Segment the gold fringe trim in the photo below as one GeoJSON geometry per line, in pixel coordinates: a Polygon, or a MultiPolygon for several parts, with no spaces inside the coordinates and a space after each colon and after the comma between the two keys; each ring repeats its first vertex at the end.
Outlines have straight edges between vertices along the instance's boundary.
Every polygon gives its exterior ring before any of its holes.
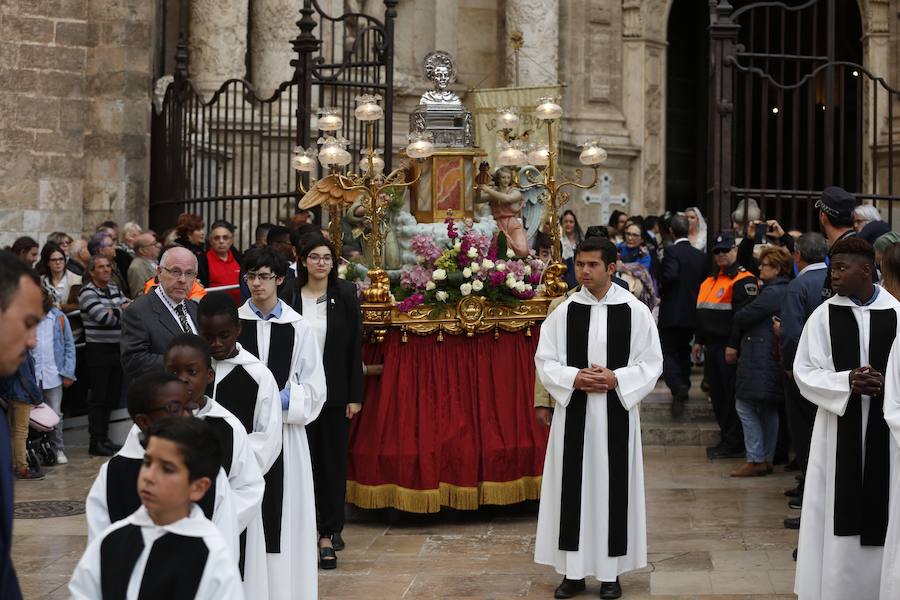
{"type": "Polygon", "coordinates": [[[507,505],[540,498],[542,476],[527,476],[508,482],[482,482],[476,487],[463,487],[440,482],[438,489],[420,490],[407,488],[394,484],[368,485],[360,484],[354,481],[347,481],[347,502],[366,509],[395,508],[406,512],[421,513],[435,513],[445,506],[460,510],[475,510],[484,504],[507,505]]]}

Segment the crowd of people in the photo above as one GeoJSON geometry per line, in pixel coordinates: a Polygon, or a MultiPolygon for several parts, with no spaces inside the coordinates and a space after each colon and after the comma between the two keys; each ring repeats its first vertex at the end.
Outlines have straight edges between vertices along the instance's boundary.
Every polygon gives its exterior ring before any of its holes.
{"type": "MultiPolygon", "coordinates": [[[[139,533],[154,540],[168,531],[206,542],[206,564],[221,565],[214,577],[201,568],[181,584],[227,597],[237,584],[247,598],[316,597],[316,568],[335,569],[343,537],[349,422],[362,408],[364,375],[377,375],[381,366],[362,364],[362,321],[356,286],[337,277],[341,258],[324,230],[304,217],[283,225],[264,224],[255,229],[255,243],[243,252],[235,247],[235,225],[184,213],[173,229],[158,236],[134,223],[103,222],[88,239],[53,232],[43,244],[24,236],[0,254],[4,275],[0,290],[5,335],[15,319],[29,349],[1,351],[0,393],[9,424],[10,443],[0,442],[0,462],[8,460],[18,481],[42,480],[44,468],[68,463],[62,432],[62,412],[86,407],[90,455],[109,458],[93,485],[86,505],[90,543],[72,581],[72,596],[89,598],[106,586],[152,585],[161,572],[149,545],[107,564],[109,553],[139,533]],[[121,447],[110,439],[110,414],[124,406],[135,423],[121,447]],[[108,572],[124,567],[133,576],[110,583],[108,572]],[[35,426],[38,413],[51,415],[44,433],[35,426]]],[[[797,472],[797,486],[784,492],[792,509],[814,504],[811,519],[785,518],[785,528],[801,528],[797,589],[802,598],[838,597],[859,562],[869,564],[866,581],[850,578],[862,590],[895,585],[881,577],[881,548],[899,532],[888,531],[885,463],[868,459],[890,440],[890,415],[869,404],[900,384],[885,376],[897,318],[884,317],[900,305],[900,239],[873,206],[862,206],[845,190],[828,187],[816,204],[821,232],[787,231],[747,199],[732,214],[733,227],[710,236],[699,208],[647,218],[615,211],[607,224],[582,228],[574,211],[560,215],[562,250],[570,292],[552,304],[537,356],[536,417],[551,428],[535,559],[566,575],[555,597],[569,598],[583,590],[585,575],[602,580],[601,598],[621,596],[618,574],[646,565],[646,551],[611,521],[640,533],[644,529],[642,467],[626,459],[641,453],[628,430],[641,427],[635,408],[661,375],[672,396],[672,418],[684,419],[694,370],[700,367],[720,431],[720,443],[706,450],[709,459],[744,458],[732,477],[763,477],[780,465],[797,472]],[[580,437],[580,448],[608,456],[603,477],[609,498],[573,498],[571,457],[570,422],[583,429],[592,418],[611,441],[616,429],[623,455],[593,447],[599,440],[580,437]],[[608,544],[580,543],[580,523],[570,515],[607,502],[608,544]],[[600,414],[585,408],[591,393],[617,397],[624,409],[600,414]],[[839,351],[833,333],[839,325],[842,338],[860,339],[855,352],[839,351]],[[844,413],[864,405],[854,418],[869,425],[852,435],[844,413]],[[865,448],[865,458],[841,459],[848,444],[865,448]],[[569,341],[580,326],[600,341],[569,341]],[[567,428],[553,429],[554,412],[561,413],[567,428]],[[599,306],[624,318],[597,318],[599,306]],[[843,505],[825,506],[837,491],[843,505]],[[851,535],[865,535],[865,542],[846,543],[851,535]],[[833,536],[835,552],[822,554],[833,536]]],[[[537,230],[531,243],[534,256],[550,260],[550,235],[537,230]]],[[[0,563],[0,592],[13,590],[14,578],[8,558],[0,563]]],[[[8,557],[9,531],[0,527],[0,558],[8,557]]],[[[193,546],[175,543],[168,550],[190,556],[193,546]]],[[[10,486],[0,477],[6,512],[10,486]]]]}

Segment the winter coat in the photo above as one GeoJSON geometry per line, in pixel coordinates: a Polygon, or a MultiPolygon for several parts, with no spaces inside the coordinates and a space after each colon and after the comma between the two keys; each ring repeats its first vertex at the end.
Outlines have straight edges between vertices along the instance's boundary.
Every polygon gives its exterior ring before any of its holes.
{"type": "Polygon", "coordinates": [[[757,404],[768,403],[779,403],[783,401],[782,370],[779,358],[779,347],[773,326],[773,317],[779,316],[790,280],[786,277],[779,277],[764,284],[755,299],[735,313],[734,322],[740,333],[740,349],[737,372],[735,397],[743,401],[757,404]]]}

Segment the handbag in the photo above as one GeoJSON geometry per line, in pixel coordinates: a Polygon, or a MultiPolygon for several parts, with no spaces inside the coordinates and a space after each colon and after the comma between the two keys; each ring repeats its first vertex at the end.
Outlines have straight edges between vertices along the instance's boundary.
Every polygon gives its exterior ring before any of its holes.
{"type": "Polygon", "coordinates": [[[48,432],[53,430],[56,425],[60,422],[60,417],[50,406],[43,402],[32,407],[29,419],[29,425],[32,429],[43,432],[48,432]]]}

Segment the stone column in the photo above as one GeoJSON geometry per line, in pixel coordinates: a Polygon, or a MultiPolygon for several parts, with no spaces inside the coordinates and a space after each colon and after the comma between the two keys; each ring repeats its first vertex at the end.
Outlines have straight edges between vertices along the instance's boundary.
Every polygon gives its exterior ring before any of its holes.
{"type": "Polygon", "coordinates": [[[505,25],[507,38],[506,43],[506,84],[516,86],[516,62],[514,48],[509,36],[514,32],[522,32],[524,44],[519,52],[518,67],[518,85],[523,87],[530,86],[550,85],[558,83],[559,26],[559,0],[507,0],[506,4],[505,25]]]}
{"type": "Polygon", "coordinates": [[[190,34],[189,39],[190,55],[189,70],[191,79],[198,90],[208,93],[218,89],[225,80],[232,78],[244,78],[246,70],[245,66],[248,13],[248,2],[221,2],[217,0],[191,0],[190,5],[190,34]]]}
{"type": "MultiPolygon", "coordinates": [[[[291,79],[294,71],[289,62],[296,57],[289,42],[299,34],[296,22],[300,17],[299,9],[303,2],[296,0],[255,0],[252,4],[252,28],[250,34],[252,52],[251,61],[251,70],[253,83],[260,98],[268,98],[280,84],[291,79]]],[[[321,23],[313,32],[316,37],[321,37],[321,23]]]]}

